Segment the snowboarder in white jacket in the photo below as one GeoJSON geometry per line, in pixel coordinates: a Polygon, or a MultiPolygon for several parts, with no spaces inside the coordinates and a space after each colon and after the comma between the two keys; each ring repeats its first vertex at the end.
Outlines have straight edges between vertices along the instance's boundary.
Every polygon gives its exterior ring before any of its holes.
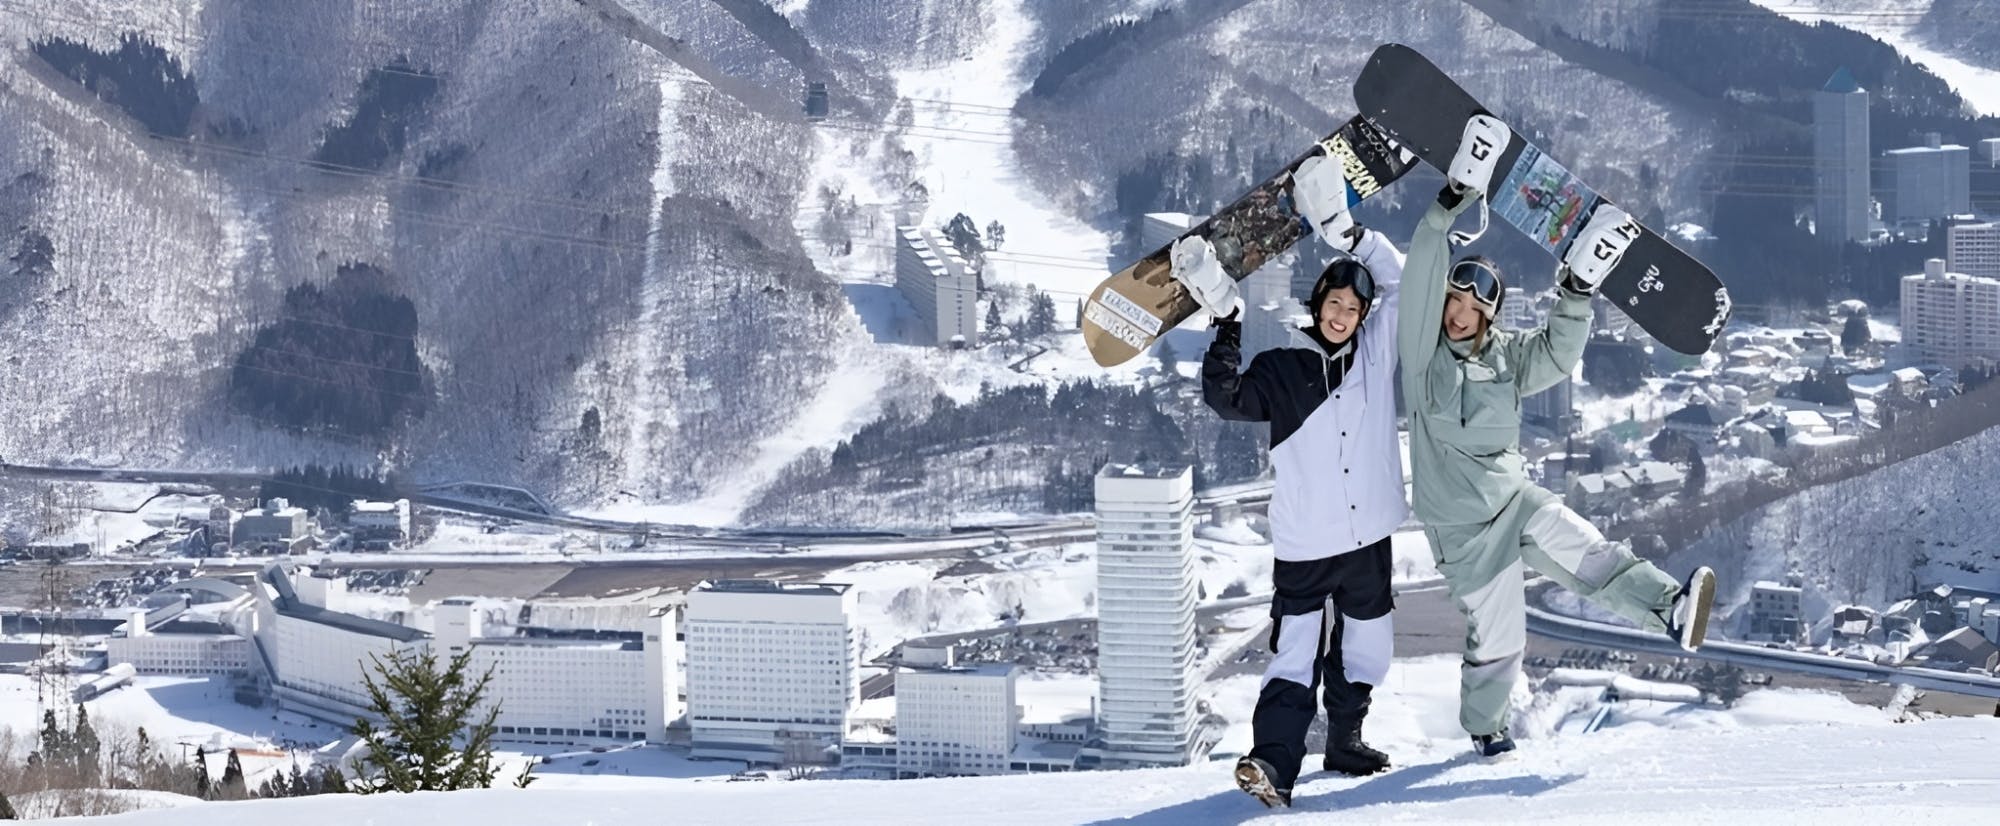
{"type": "Polygon", "coordinates": [[[1253,715],[1254,747],[1235,768],[1238,785],[1268,805],[1286,805],[1306,754],[1306,735],[1317,713],[1314,691],[1323,688],[1329,727],[1324,769],[1361,776],[1387,769],[1390,760],[1360,738],[1372,690],[1384,680],[1393,650],[1390,536],[1407,518],[1394,398],[1397,328],[1396,292],[1402,276],[1402,255],[1381,233],[1356,226],[1346,212],[1346,184],[1337,163],[1313,157],[1294,173],[1292,198],[1303,218],[1323,240],[1347,255],[1328,265],[1308,299],[1314,324],[1293,331],[1291,345],[1260,353],[1240,374],[1240,300],[1205,238],[1183,239],[1173,248],[1174,273],[1215,317],[1216,334],[1202,367],[1205,402],[1224,419],[1268,423],[1275,485],[1269,513],[1275,551],[1272,656],[1253,715]]]}
{"type": "Polygon", "coordinates": [[[1518,331],[1493,327],[1505,293],[1500,271],[1491,261],[1476,256],[1453,262],[1450,233],[1454,218],[1484,197],[1511,134],[1499,120],[1480,114],[1469,121],[1445,186],[1413,235],[1400,302],[1404,323],[1399,334],[1403,395],[1409,414],[1412,502],[1453,600],[1467,618],[1468,630],[1462,672],[1460,721],[1478,753],[1489,758],[1514,749],[1506,720],[1525,645],[1525,568],[1533,571],[1646,629],[1670,633],[1689,651],[1702,642],[1715,582],[1712,570],[1698,567],[1684,583],[1634,555],[1627,543],[1612,542],[1554,495],[1527,480],[1520,452],[1521,399],[1569,377],[1581,358],[1590,331],[1592,296],[1640,231],[1627,214],[1608,203],[1592,211],[1561,265],[1556,304],[1542,328],[1518,331]]]}

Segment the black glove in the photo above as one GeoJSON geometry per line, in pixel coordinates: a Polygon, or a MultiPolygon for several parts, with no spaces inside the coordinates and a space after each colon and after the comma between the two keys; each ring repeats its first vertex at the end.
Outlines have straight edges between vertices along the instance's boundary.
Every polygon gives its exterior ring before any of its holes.
{"type": "Polygon", "coordinates": [[[1448,209],[1455,209],[1463,202],[1469,190],[1462,189],[1448,181],[1440,190],[1437,196],[1437,202],[1448,209]]]}
{"type": "Polygon", "coordinates": [[[1559,284],[1562,289],[1572,294],[1585,297],[1595,296],[1595,285],[1589,285],[1576,278],[1567,267],[1563,267],[1559,284]]]}

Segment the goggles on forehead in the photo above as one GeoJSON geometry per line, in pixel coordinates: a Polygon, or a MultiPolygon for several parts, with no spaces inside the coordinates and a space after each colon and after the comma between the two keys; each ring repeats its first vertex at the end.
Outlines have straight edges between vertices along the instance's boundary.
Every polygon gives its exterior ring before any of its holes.
{"type": "Polygon", "coordinates": [[[1312,294],[1313,312],[1317,312],[1319,304],[1327,294],[1336,289],[1349,288],[1354,292],[1364,309],[1375,299],[1376,287],[1371,270],[1357,259],[1343,258],[1330,263],[1321,276],[1312,294]]]}

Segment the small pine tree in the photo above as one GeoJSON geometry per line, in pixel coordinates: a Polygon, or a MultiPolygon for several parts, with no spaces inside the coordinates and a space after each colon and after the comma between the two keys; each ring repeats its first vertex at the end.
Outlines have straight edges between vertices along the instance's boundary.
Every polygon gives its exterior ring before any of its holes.
{"type": "Polygon", "coordinates": [[[1164,378],[1171,380],[1180,378],[1178,367],[1178,356],[1169,339],[1162,337],[1156,350],[1156,355],[1159,361],[1161,373],[1164,378]]]}
{"type": "Polygon", "coordinates": [[[206,765],[204,754],[198,746],[193,755],[192,769],[194,781],[195,796],[205,800],[213,799],[213,790],[206,765]]]}
{"type": "Polygon", "coordinates": [[[460,653],[441,667],[436,654],[428,649],[417,651],[396,650],[386,660],[375,656],[372,673],[363,673],[371,716],[384,721],[380,727],[366,717],[358,719],[352,729],[367,749],[354,790],[360,793],[442,791],[490,787],[496,774],[491,743],[499,708],[495,705],[477,717],[492,676],[490,670],[474,679],[469,673],[471,652],[460,653]]]}
{"type": "Polygon", "coordinates": [[[1045,334],[1053,330],[1056,322],[1055,304],[1046,292],[1034,291],[1029,311],[1020,331],[1020,338],[1034,338],[1045,334]]]}
{"type": "Polygon", "coordinates": [[[1845,322],[1840,340],[1843,352],[1851,355],[1869,344],[1872,340],[1872,332],[1869,327],[1867,315],[1856,313],[1849,316],[1845,322]]]}
{"type": "Polygon", "coordinates": [[[1689,449],[1690,465],[1684,481],[1684,494],[1686,498],[1691,499],[1700,495],[1705,492],[1707,472],[1704,459],[1699,449],[1689,449]]]}
{"type": "Polygon", "coordinates": [[[78,703],[76,718],[72,739],[73,760],[82,777],[82,781],[88,784],[95,784],[100,766],[101,744],[83,704],[78,703]]]}
{"type": "Polygon", "coordinates": [[[984,322],[985,328],[989,334],[999,330],[1002,325],[1002,321],[998,300],[989,302],[984,322]]]}
{"type": "Polygon", "coordinates": [[[292,796],[304,796],[312,794],[304,774],[295,760],[289,776],[289,780],[286,785],[288,794],[292,796]]]}
{"type": "Polygon", "coordinates": [[[325,794],[346,793],[350,791],[346,778],[337,766],[330,766],[318,777],[316,794],[325,794]]]}
{"type": "Polygon", "coordinates": [[[245,776],[237,751],[233,748],[228,751],[224,775],[215,791],[218,798],[226,800],[243,800],[249,797],[245,776]]]}

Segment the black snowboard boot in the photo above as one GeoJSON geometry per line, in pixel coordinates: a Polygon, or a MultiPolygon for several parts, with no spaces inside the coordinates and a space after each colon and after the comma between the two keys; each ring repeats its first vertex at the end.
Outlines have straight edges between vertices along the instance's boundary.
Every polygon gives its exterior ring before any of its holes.
{"type": "Polygon", "coordinates": [[[1390,760],[1386,754],[1367,745],[1361,738],[1359,724],[1340,728],[1330,724],[1323,767],[1326,771],[1355,776],[1364,776],[1378,773],[1390,767],[1390,760]]]}
{"type": "Polygon", "coordinates": [[[1326,771],[1358,776],[1374,774],[1389,768],[1390,760],[1386,754],[1369,746],[1362,740],[1361,729],[1371,702],[1372,686],[1362,683],[1352,683],[1329,676],[1324,688],[1328,719],[1328,730],[1323,767],[1326,771]]]}
{"type": "Polygon", "coordinates": [[[1477,735],[1472,737],[1474,752],[1485,759],[1494,759],[1513,751],[1516,745],[1504,728],[1501,732],[1489,735],[1477,735]]]}
{"type": "Polygon", "coordinates": [[[1237,760],[1234,775],[1238,787],[1270,808],[1289,807],[1291,803],[1291,789],[1276,787],[1274,779],[1275,771],[1268,763],[1255,757],[1245,756],[1237,760]]]}

